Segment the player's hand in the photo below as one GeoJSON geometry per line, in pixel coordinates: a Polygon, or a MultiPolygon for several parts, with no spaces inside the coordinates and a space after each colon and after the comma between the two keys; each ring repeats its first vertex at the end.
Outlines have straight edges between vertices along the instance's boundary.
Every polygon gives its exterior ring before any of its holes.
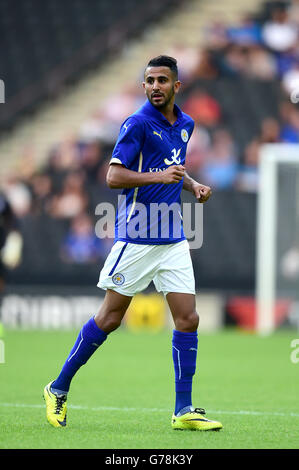
{"type": "Polygon", "coordinates": [[[182,179],[184,176],[185,171],[185,167],[181,165],[173,165],[169,167],[164,171],[160,173],[162,182],[164,184],[168,184],[179,183],[182,179]]]}
{"type": "Polygon", "coordinates": [[[194,186],[193,190],[194,194],[197,199],[199,203],[203,203],[207,201],[211,195],[212,193],[211,187],[203,185],[199,183],[198,183],[194,186]]]}

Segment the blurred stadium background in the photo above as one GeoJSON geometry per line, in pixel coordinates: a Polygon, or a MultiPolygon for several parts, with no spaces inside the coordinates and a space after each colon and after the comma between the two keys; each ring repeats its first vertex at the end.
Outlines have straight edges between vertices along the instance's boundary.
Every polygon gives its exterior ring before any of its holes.
{"type": "MultiPolygon", "coordinates": [[[[1,69],[0,75],[5,87],[5,103],[0,104],[1,211],[1,260],[2,322],[5,327],[45,328],[78,327],[98,309],[103,293],[96,286],[100,270],[113,240],[96,238],[94,230],[97,219],[95,208],[100,202],[109,201],[116,205],[118,192],[110,190],[105,183],[107,165],[122,121],[145,100],[141,85],[144,67],[151,57],[164,53],[177,57],[183,87],[177,102],[196,122],[187,160],[187,171],[195,178],[213,187],[213,196],[204,208],[203,247],[192,251],[198,293],[198,305],[202,331],[214,331],[230,324],[252,332],[256,327],[257,213],[261,147],[269,143],[299,143],[299,108],[293,91],[299,88],[299,1],[177,0],[152,0],[146,3],[135,0],[49,0],[0,0],[1,69]]],[[[275,307],[275,326],[298,328],[299,256],[298,211],[299,177],[293,168],[283,169],[279,187],[288,191],[281,208],[282,217],[278,225],[285,234],[278,248],[277,272],[283,288],[283,299],[277,299],[275,307]]],[[[170,322],[163,300],[150,289],[137,298],[126,318],[126,328],[148,327],[160,329],[170,322]]]]}

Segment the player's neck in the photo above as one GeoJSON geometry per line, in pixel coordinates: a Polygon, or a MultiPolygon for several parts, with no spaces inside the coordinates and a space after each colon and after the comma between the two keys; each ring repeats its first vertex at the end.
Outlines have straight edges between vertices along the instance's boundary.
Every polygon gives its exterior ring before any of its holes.
{"type": "Polygon", "coordinates": [[[177,116],[174,110],[174,95],[171,100],[164,106],[160,107],[162,108],[157,108],[160,112],[167,120],[172,125],[174,124],[177,119],[177,116]]]}
{"type": "Polygon", "coordinates": [[[164,108],[159,109],[159,110],[161,113],[170,123],[172,125],[176,122],[177,118],[177,116],[174,111],[174,102],[170,103],[164,108]]]}

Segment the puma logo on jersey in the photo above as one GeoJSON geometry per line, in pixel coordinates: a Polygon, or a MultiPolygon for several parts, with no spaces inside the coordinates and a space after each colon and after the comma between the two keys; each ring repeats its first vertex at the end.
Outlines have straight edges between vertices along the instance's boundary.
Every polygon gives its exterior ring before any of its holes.
{"type": "Polygon", "coordinates": [[[128,124],[127,127],[125,123],[123,126],[125,129],[126,132],[128,128],[131,124],[128,124]]]}
{"type": "Polygon", "coordinates": [[[162,139],[160,140],[163,140],[161,135],[162,133],[162,129],[159,134],[157,131],[153,131],[153,134],[158,136],[162,139]]]}
{"type": "Polygon", "coordinates": [[[181,151],[181,147],[179,150],[174,149],[172,149],[172,160],[165,158],[164,161],[167,165],[170,165],[174,163],[178,165],[179,164],[181,163],[181,158],[179,156],[181,151]]]}

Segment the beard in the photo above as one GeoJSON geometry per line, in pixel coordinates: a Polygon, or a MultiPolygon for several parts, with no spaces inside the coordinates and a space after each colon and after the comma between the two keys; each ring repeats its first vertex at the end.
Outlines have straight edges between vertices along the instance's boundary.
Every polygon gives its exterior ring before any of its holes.
{"type": "Polygon", "coordinates": [[[161,93],[162,97],[161,99],[156,101],[152,96],[152,94],[147,94],[148,99],[153,106],[158,109],[166,107],[172,99],[175,93],[174,92],[174,86],[169,93],[165,97],[165,95],[161,93]]]}

